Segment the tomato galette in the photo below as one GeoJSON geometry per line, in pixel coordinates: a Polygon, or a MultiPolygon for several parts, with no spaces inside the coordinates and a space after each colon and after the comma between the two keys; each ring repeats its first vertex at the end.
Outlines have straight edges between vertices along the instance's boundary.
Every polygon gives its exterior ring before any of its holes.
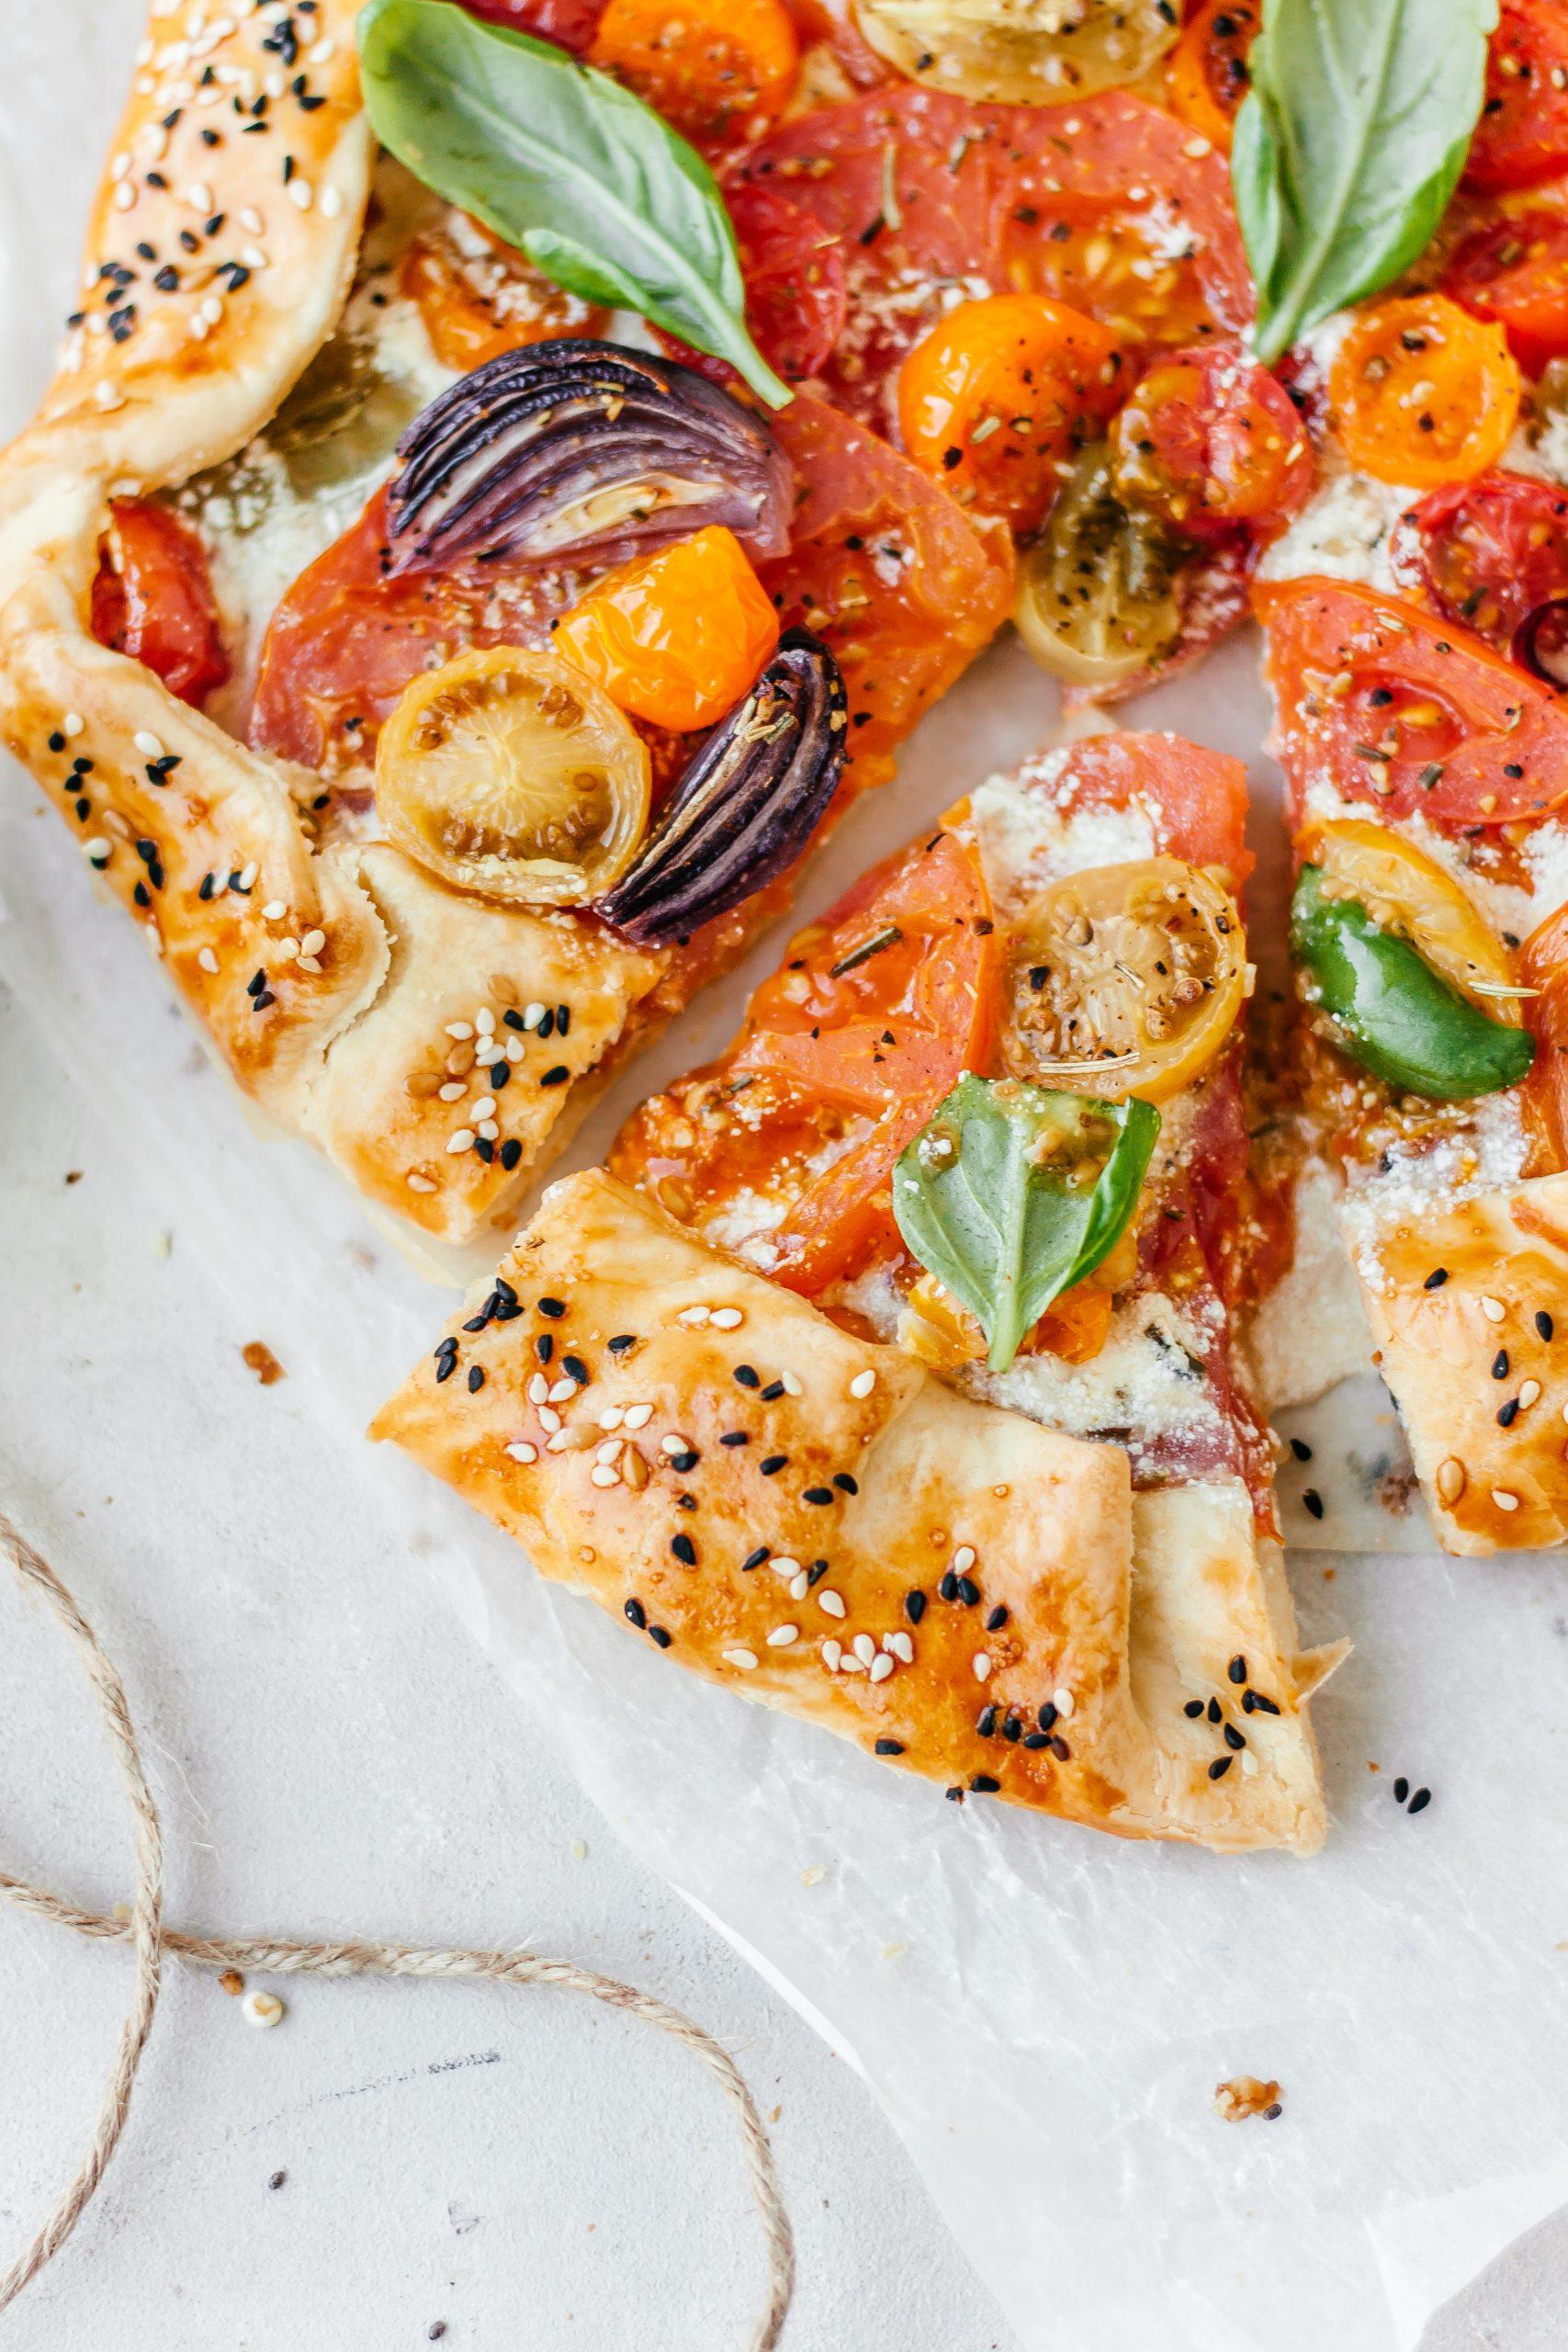
{"type": "Polygon", "coordinates": [[[1165,736],[1106,735],[991,779],[792,942],[727,1054],[635,1114],[602,1171],[565,1180],[376,1425],[522,1540],[540,1571],[582,1589],[671,1657],[948,1784],[1132,1835],[1311,1850],[1325,1822],[1305,1702],[1339,1653],[1299,1651],[1274,1515],[1269,1442],[1247,1387],[1236,1324],[1265,1270],[1272,1238],[1251,1192],[1239,1025],[1252,983],[1239,905],[1246,789],[1240,763],[1165,736]]]}

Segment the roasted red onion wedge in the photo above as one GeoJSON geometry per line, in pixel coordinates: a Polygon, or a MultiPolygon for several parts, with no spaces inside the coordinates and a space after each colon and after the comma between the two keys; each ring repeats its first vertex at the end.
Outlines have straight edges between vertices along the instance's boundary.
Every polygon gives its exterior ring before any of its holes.
{"type": "Polygon", "coordinates": [[[1517,628],[1511,645],[1512,658],[1528,671],[1559,692],[1568,691],[1568,598],[1553,598],[1536,607],[1517,628]]]}
{"type": "Polygon", "coordinates": [[[626,874],[598,903],[598,911],[626,936],[645,946],[683,942],[702,924],[735,906],[795,862],[831,799],[843,766],[847,697],[838,664],[829,649],[807,631],[788,631],[745,700],[712,731],[683,774],[667,807],[626,874]]]}
{"type": "Polygon", "coordinates": [[[712,524],[728,526],[759,560],[786,548],[793,488],[789,465],[761,415],[682,364],[603,341],[562,338],[499,355],[449,386],[410,425],[397,447],[405,463],[388,488],[391,572],[445,567],[477,559],[555,566],[587,560],[610,564],[712,524]]]}

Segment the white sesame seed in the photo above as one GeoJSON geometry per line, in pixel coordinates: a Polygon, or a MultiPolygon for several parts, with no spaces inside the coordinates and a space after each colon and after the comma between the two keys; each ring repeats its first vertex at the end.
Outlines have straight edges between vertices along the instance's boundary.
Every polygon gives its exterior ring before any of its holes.
{"type": "Polygon", "coordinates": [[[887,1679],[895,1670],[895,1659],[885,1652],[874,1658],[869,1669],[869,1679],[874,1684],[887,1679]]]}
{"type": "Polygon", "coordinates": [[[897,1630],[884,1635],[884,1647],[898,1657],[904,1664],[912,1664],[914,1659],[914,1645],[909,1634],[902,1630],[897,1630]]]}
{"type": "Polygon", "coordinates": [[[448,1154],[453,1156],[470,1150],[476,1139],[474,1129],[465,1126],[457,1130],[449,1139],[446,1148],[448,1154]]]}
{"type": "Polygon", "coordinates": [[[676,1320],[686,1328],[699,1328],[709,1322],[710,1309],[705,1306],[698,1305],[687,1307],[678,1314],[676,1320]]]}
{"type": "Polygon", "coordinates": [[[466,1022],[460,1021],[446,1024],[445,1034],[457,1042],[466,1042],[473,1037],[473,1025],[466,1022]]]}
{"type": "Polygon", "coordinates": [[[130,181],[122,181],[114,187],[112,200],[116,209],[124,211],[132,209],[137,200],[137,189],[130,181]]]}
{"type": "Polygon", "coordinates": [[[621,1481],[619,1471],[608,1464],[597,1464],[590,1473],[591,1482],[600,1488],[609,1488],[619,1485],[621,1481]]]}
{"type": "Polygon", "coordinates": [[[570,1377],[563,1376],[553,1383],[547,1390],[547,1402],[557,1404],[572,1400],[577,1393],[578,1384],[570,1377]]]}
{"type": "Polygon", "coordinates": [[[1056,1709],[1058,1715],[1065,1719],[1072,1716],[1076,1705],[1071,1690],[1064,1686],[1058,1686],[1053,1692],[1052,1702],[1056,1709]]]}
{"type": "Polygon", "coordinates": [[[135,749],[146,758],[158,761],[165,756],[164,747],[157,736],[146,730],[138,730],[133,737],[135,749]]]}
{"type": "Polygon", "coordinates": [[[605,1408],[597,1417],[598,1426],[606,1430],[615,1430],[621,1427],[624,1418],[623,1409],[617,1406],[612,1405],[605,1408]]]}
{"type": "Polygon", "coordinates": [[[265,921],[281,921],[288,912],[286,902],[280,899],[268,900],[262,910],[262,915],[265,921]]]}
{"type": "Polygon", "coordinates": [[[625,1422],[627,1430],[639,1430],[646,1426],[652,1417],[654,1408],[649,1403],[638,1403],[627,1408],[625,1414],[625,1422]]]}
{"type": "Polygon", "coordinates": [[[992,1662],[988,1654],[982,1652],[975,1655],[972,1660],[972,1667],[976,1679],[982,1683],[987,1681],[992,1670],[992,1662]]]}
{"type": "Polygon", "coordinates": [[[499,1140],[500,1130],[497,1123],[494,1119],[487,1118],[478,1122],[478,1132],[480,1136],[492,1143],[499,1140]]]}
{"type": "Polygon", "coordinates": [[[96,384],[94,396],[96,407],[101,411],[107,413],[114,411],[125,405],[125,395],[117,385],[105,379],[96,384]]]}
{"type": "Polygon", "coordinates": [[[829,1638],[821,1645],[821,1656],[824,1664],[831,1673],[839,1671],[843,1654],[841,1646],[837,1640],[829,1638]]]}
{"type": "Polygon", "coordinates": [[[287,192],[290,201],[301,211],[309,210],[313,201],[313,189],[310,181],[300,176],[296,176],[288,183],[287,192]]]}
{"type": "Polygon", "coordinates": [[[1519,1508],[1519,1497],[1508,1490],[1495,1487],[1491,1490],[1491,1500],[1498,1509],[1506,1512],[1512,1512],[1519,1508]]]}
{"type": "Polygon", "coordinates": [[[624,1449],[625,1440],[620,1437],[612,1437],[595,1448],[595,1459],[597,1463],[606,1464],[615,1462],[624,1449]]]}
{"type": "Polygon", "coordinates": [[[475,1029],[481,1036],[493,1034],[495,1027],[495,1016],[488,1008],[480,1008],[475,1014],[475,1029]]]}
{"type": "Polygon", "coordinates": [[[1504,1319],[1506,1312],[1504,1305],[1494,1297],[1483,1295],[1480,1300],[1482,1310],[1488,1319],[1495,1323],[1499,1323],[1504,1319]]]}
{"type": "Polygon", "coordinates": [[[808,1572],[804,1569],[790,1581],[790,1594],[792,1599],[798,1600],[806,1599],[810,1588],[810,1579],[808,1572]]]}
{"type": "Polygon", "coordinates": [[[467,1082],[462,1080],[451,1080],[443,1084],[437,1091],[439,1100],[446,1102],[455,1102],[461,1099],[467,1091],[467,1082]]]}
{"type": "Polygon", "coordinates": [[[536,1407],[537,1417],[541,1425],[551,1437],[561,1433],[561,1419],[559,1414],[547,1403],[536,1407]]]}
{"type": "Polygon", "coordinates": [[[838,1670],[847,1673],[863,1673],[866,1671],[865,1663],[852,1652],[846,1652],[841,1655],[838,1670]]]}
{"type": "Polygon", "coordinates": [[[770,1629],[766,1638],[770,1646],[783,1647],[792,1645],[799,1637],[799,1628],[794,1624],[785,1623],[770,1629]]]}
{"type": "Polygon", "coordinates": [[[307,60],[309,63],[320,65],[330,62],[336,53],[337,41],[331,36],[325,36],[314,43],[307,52],[307,60]]]}
{"type": "Polygon", "coordinates": [[[711,1319],[714,1328],[727,1330],[738,1328],[744,1319],[741,1311],[733,1307],[723,1307],[713,1310],[711,1319]]]}
{"type": "Polygon", "coordinates": [[[967,1545],[961,1545],[953,1556],[952,1566],[953,1571],[960,1575],[965,1574],[975,1564],[976,1555],[974,1547],[967,1545]]]}
{"type": "Polygon", "coordinates": [[[792,1396],[800,1396],[803,1393],[803,1387],[799,1379],[792,1371],[784,1370],[779,1376],[785,1392],[792,1396]]]}
{"type": "Polygon", "coordinates": [[[220,322],[223,316],[223,303],[220,297],[209,295],[203,299],[199,306],[199,313],[209,326],[215,326],[220,322]]]}
{"type": "Polygon", "coordinates": [[[863,1398],[871,1394],[876,1384],[875,1371],[868,1368],[856,1374],[850,1383],[850,1395],[856,1398],[863,1398]]]}
{"type": "Polygon", "coordinates": [[[323,216],[329,219],[336,219],[341,214],[343,208],[343,196],[337,187],[330,186],[323,190],[321,200],[320,209],[323,216]]]}
{"type": "Polygon", "coordinates": [[[106,861],[112,854],[113,843],[107,837],[100,834],[87,839],[83,844],[85,854],[93,862],[106,861]]]}
{"type": "Polygon", "coordinates": [[[1540,1384],[1532,1378],[1524,1382],[1518,1393],[1518,1403],[1521,1409],[1527,1409],[1538,1400],[1541,1393],[1540,1384]]]}
{"type": "Polygon", "coordinates": [[[818,1602],[825,1612],[835,1618],[842,1618],[846,1613],[846,1605],[841,1595],[835,1589],[824,1588],[818,1594],[818,1602]]]}
{"type": "Polygon", "coordinates": [[[507,1445],[505,1451],[509,1457],[522,1464],[534,1464],[537,1459],[537,1448],[528,1441],[518,1441],[507,1445]]]}
{"type": "Polygon", "coordinates": [[[285,2015],[285,2006],[277,1996],[257,1988],[249,1992],[243,1996],[241,2006],[245,2020],[255,2027],[267,2028],[276,2026],[285,2015]]]}
{"type": "Polygon", "coordinates": [[[216,974],[219,969],[219,963],[215,953],[210,946],[205,946],[199,951],[197,960],[201,968],[210,974],[216,974]]]}
{"type": "Polygon", "coordinates": [[[870,1635],[863,1633],[855,1636],[852,1645],[853,1654],[863,1667],[869,1668],[876,1654],[875,1645],[870,1635]]]}
{"type": "Polygon", "coordinates": [[[253,888],[257,878],[259,868],[254,861],[245,864],[239,874],[237,887],[241,893],[246,893],[253,888]]]}
{"type": "MultiPolygon", "coordinates": [[[[546,1451],[551,1453],[558,1453],[571,1448],[573,1444],[571,1433],[558,1429],[547,1437],[546,1451]]],[[[541,1408],[540,1417],[542,1422],[547,1415],[550,1419],[558,1420],[558,1417],[550,1412],[548,1408],[541,1408]]]]}
{"type": "Polygon", "coordinates": [[[549,1387],[547,1377],[543,1373],[535,1373],[528,1381],[525,1393],[529,1401],[537,1405],[547,1401],[549,1387]]]}
{"type": "Polygon", "coordinates": [[[485,1094],[476,1100],[472,1107],[472,1114],[476,1124],[492,1118],[497,1107],[495,1098],[490,1094],[485,1094]]]}
{"type": "Polygon", "coordinates": [[[303,934],[300,944],[302,953],[310,956],[318,955],[326,944],[326,933],[319,927],[313,927],[303,934]]]}
{"type": "Polygon", "coordinates": [[[434,1182],[415,1171],[409,1171],[405,1180],[408,1188],[418,1193],[426,1194],[433,1193],[438,1189],[434,1182]]]}
{"type": "Polygon", "coordinates": [[[723,1651],[721,1655],[725,1661],[742,1670],[751,1670],[757,1668],[759,1661],[757,1654],[747,1648],[730,1648],[723,1651]]]}
{"type": "Polygon", "coordinates": [[[187,191],[187,200],[195,209],[209,215],[213,209],[213,194],[210,187],[204,183],[197,182],[192,184],[187,191]]]}
{"type": "Polygon", "coordinates": [[[85,729],[85,721],[81,715],[73,711],[68,711],[62,716],[61,723],[62,731],[69,738],[78,737],[85,729]]]}
{"type": "Polygon", "coordinates": [[[522,1061],[525,1050],[521,1040],[514,1035],[509,1035],[505,1041],[504,1047],[505,1059],[510,1064],[514,1065],[522,1061]]]}
{"type": "Polygon", "coordinates": [[[275,953],[278,959],[287,962],[291,962],[299,959],[300,952],[299,940],[290,936],[286,936],[276,943],[275,953]]]}
{"type": "Polygon", "coordinates": [[[792,1577],[800,1572],[802,1563],[793,1555],[781,1555],[773,1556],[769,1564],[773,1571],[785,1577],[792,1577]]]}
{"type": "Polygon", "coordinates": [[[542,1002],[536,1001],[528,1003],[522,1017],[525,1029],[530,1031],[537,1027],[544,1017],[547,1008],[542,1002]]]}
{"type": "Polygon", "coordinates": [[[264,216],[254,208],[248,207],[242,209],[238,215],[240,225],[253,235],[264,234],[265,226],[264,216]]]}
{"type": "Polygon", "coordinates": [[[690,1450],[689,1440],[683,1435],[670,1431],[660,1441],[660,1450],[671,1456],[682,1453],[690,1450]]]}

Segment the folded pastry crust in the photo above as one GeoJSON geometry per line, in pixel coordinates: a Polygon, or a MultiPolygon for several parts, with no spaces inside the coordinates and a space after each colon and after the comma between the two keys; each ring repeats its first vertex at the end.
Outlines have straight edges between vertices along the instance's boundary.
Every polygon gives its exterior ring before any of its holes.
{"type": "Polygon", "coordinates": [[[984,1793],[1128,1836],[1184,1839],[1222,1849],[1317,1848],[1326,1816],[1304,1699],[1337,1653],[1301,1657],[1277,1545],[1258,1543],[1240,1481],[1134,1493],[1124,1449],[1059,1435],[1018,1414],[963,1399],[896,1349],[855,1339],[803,1299],[694,1239],[640,1194],[593,1170],[551,1186],[538,1215],[442,1342],[373,1424],[522,1542],[540,1572],[587,1593],[676,1663],[806,1718],[964,1793],[984,1793]]]}
{"type": "Polygon", "coordinates": [[[1552,1546],[1568,1536],[1568,1176],[1559,1172],[1487,1193],[1440,1214],[1423,1213],[1390,1224],[1356,1249],[1357,1262],[1382,1371],[1398,1402],[1433,1523],[1446,1549],[1467,1555],[1552,1546]]]}

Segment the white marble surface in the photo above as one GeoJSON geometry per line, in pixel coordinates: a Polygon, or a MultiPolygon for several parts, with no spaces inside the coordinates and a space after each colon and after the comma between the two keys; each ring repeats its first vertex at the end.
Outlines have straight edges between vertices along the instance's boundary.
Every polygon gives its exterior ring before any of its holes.
{"type": "MultiPolygon", "coordinates": [[[[802,2257],[789,2352],[1009,2352],[1010,2339],[859,2082],[594,1816],[553,1751],[303,1418],[288,1380],[264,1391],[239,1358],[246,1340],[152,1193],[128,1176],[77,1079],[0,991],[0,1496],[53,1555],[124,1670],[156,1780],[170,1846],[171,1917],[198,1927],[534,1945],[637,1980],[704,2019],[736,2050],[773,2126],[802,2257]]],[[[553,2352],[730,2352],[747,2340],[761,2258],[726,2109],[686,2055],[573,1996],[450,1986],[299,1983],[278,2029],[257,2032],[211,1981],[173,1972],[126,2139],[96,2207],[52,2268],[0,2327],[8,2352],[291,2352],[307,2343],[367,2352],[430,2341],[553,2352]]],[[[124,1957],[0,1915],[0,2259],[18,2246],[83,2143],[129,1979],[124,1957]]],[[[118,1797],[77,1667],[51,1620],[0,1582],[0,1862],[103,1905],[124,1892],[127,1847],[118,1797]]],[[[1558,2352],[1568,2335],[1568,2231],[1551,2224],[1514,2252],[1431,2331],[1426,2352],[1558,2352]]]]}

